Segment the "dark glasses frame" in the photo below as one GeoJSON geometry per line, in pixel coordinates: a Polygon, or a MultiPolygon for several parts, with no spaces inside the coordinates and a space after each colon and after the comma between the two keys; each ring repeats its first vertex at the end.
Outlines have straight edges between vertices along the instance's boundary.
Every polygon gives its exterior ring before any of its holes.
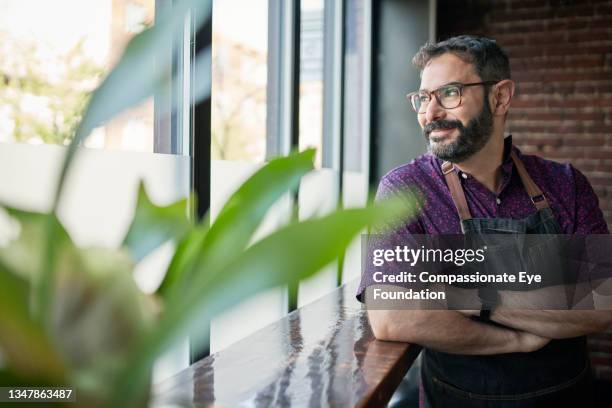
{"type": "Polygon", "coordinates": [[[420,113],[426,113],[422,108],[423,106],[427,107],[433,95],[440,106],[441,106],[445,109],[454,109],[461,105],[463,93],[463,88],[473,86],[483,85],[488,86],[496,84],[501,81],[482,81],[484,82],[466,83],[455,82],[446,84],[432,91],[421,90],[409,93],[405,96],[410,102],[415,112],[420,113]],[[440,93],[443,90],[450,87],[457,87],[459,92],[458,103],[454,106],[445,106],[441,101],[440,93]],[[428,101],[417,106],[418,100],[423,94],[428,94],[428,101]]]}

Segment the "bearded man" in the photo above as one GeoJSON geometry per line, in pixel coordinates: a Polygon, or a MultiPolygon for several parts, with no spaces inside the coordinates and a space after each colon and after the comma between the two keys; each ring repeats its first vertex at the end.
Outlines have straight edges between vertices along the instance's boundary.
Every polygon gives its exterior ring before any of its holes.
{"type": "MultiPolygon", "coordinates": [[[[507,55],[494,40],[482,37],[459,36],[434,44],[424,44],[412,61],[421,71],[420,89],[408,95],[428,145],[428,153],[387,173],[380,181],[377,198],[381,199],[415,185],[425,197],[418,218],[400,227],[400,234],[493,234],[497,233],[532,234],[609,234],[594,191],[585,177],[570,164],[561,164],[521,153],[504,131],[506,119],[515,90],[507,55]]],[[[441,310],[368,310],[370,324],[377,339],[415,343],[423,346],[421,377],[422,405],[447,407],[494,407],[589,406],[592,400],[591,374],[587,356],[585,335],[604,330],[612,323],[610,312],[591,310],[529,310],[497,309],[490,303],[475,317],[471,311],[441,310]]],[[[357,298],[364,301],[365,290],[373,283],[364,276],[357,298]]]]}

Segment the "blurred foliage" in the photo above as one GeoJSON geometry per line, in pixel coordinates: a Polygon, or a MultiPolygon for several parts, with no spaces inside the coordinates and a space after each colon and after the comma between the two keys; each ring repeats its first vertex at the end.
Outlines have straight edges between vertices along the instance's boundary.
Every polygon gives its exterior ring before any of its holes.
{"type": "Polygon", "coordinates": [[[85,110],[90,94],[101,79],[104,69],[87,56],[83,48],[83,41],[79,42],[65,54],[57,55],[51,60],[41,52],[41,45],[12,37],[4,33],[0,37],[3,57],[0,61],[0,103],[2,107],[0,114],[4,123],[1,138],[5,140],[11,138],[15,141],[35,141],[53,144],[68,144],[72,139],[85,110]]]}
{"type": "Polygon", "coordinates": [[[265,52],[249,48],[246,44],[234,41],[220,34],[213,34],[213,40],[216,50],[212,60],[212,93],[211,158],[221,160],[231,160],[260,162],[264,160],[266,137],[266,83],[267,61],[265,52]]]}

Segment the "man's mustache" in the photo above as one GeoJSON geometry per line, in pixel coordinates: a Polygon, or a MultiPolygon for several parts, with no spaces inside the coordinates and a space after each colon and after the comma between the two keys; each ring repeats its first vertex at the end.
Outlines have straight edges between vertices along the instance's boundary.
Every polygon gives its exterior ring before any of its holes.
{"type": "Polygon", "coordinates": [[[423,132],[427,138],[431,132],[435,130],[450,129],[457,128],[461,130],[463,126],[461,122],[457,120],[446,120],[442,119],[442,120],[435,121],[428,124],[424,127],[423,132]]]}

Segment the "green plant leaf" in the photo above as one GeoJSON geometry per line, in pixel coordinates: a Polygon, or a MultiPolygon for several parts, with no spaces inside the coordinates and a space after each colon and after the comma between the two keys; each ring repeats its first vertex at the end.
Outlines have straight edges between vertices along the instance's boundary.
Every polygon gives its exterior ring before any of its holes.
{"type": "Polygon", "coordinates": [[[123,244],[128,250],[136,262],[140,261],[144,257],[162,244],[170,240],[179,240],[186,234],[189,229],[190,222],[187,216],[188,208],[188,199],[183,199],[164,207],[157,206],[151,202],[144,188],[144,183],[141,182],[139,187],[136,208],[132,223],[124,240],[123,244]]]}
{"type": "Polygon", "coordinates": [[[52,297],[52,279],[58,259],[74,247],[68,234],[55,215],[42,213],[30,212],[4,206],[8,214],[18,222],[20,230],[19,237],[8,243],[7,247],[0,249],[0,258],[8,268],[30,280],[30,295],[33,318],[41,324],[47,325],[50,320],[48,314],[52,297]]]}
{"type": "Polygon", "coordinates": [[[190,229],[185,238],[180,241],[173,256],[169,266],[161,284],[157,291],[162,298],[167,299],[170,289],[178,287],[181,282],[185,282],[187,274],[191,271],[201,249],[209,229],[207,222],[203,222],[190,229]]]}
{"type": "Polygon", "coordinates": [[[229,198],[206,235],[199,233],[198,237],[190,237],[189,243],[183,244],[184,249],[176,253],[177,259],[172,262],[165,279],[159,289],[159,293],[167,298],[171,291],[183,296],[179,293],[183,287],[179,282],[189,285],[196,270],[188,266],[197,263],[200,269],[218,270],[232,259],[230,253],[238,253],[246,247],[272,204],[289,191],[296,189],[302,176],[312,169],[315,152],[314,148],[285,157],[273,159],[256,172],[229,198]],[[187,255],[198,258],[190,261],[187,255]],[[197,241],[201,243],[198,248],[193,243],[197,241]]]}
{"type": "Polygon", "coordinates": [[[157,356],[184,335],[197,333],[197,322],[210,318],[224,309],[264,289],[296,283],[315,273],[338,257],[356,235],[368,225],[397,218],[399,214],[410,215],[414,210],[414,206],[407,206],[405,201],[392,200],[374,208],[342,210],[322,218],[289,225],[255,243],[243,252],[231,252],[224,254],[232,261],[221,270],[204,270],[202,264],[196,263],[195,267],[198,272],[193,278],[190,285],[180,297],[172,298],[165,305],[165,311],[159,324],[143,341],[125,373],[119,377],[117,393],[128,401],[132,391],[142,387],[157,356]]]}
{"type": "Polygon", "coordinates": [[[55,239],[58,244],[63,244],[69,241],[68,235],[61,225],[48,214],[24,211],[7,206],[1,206],[17,225],[16,229],[18,233],[18,237],[8,242],[6,246],[0,248],[0,260],[10,269],[21,276],[37,280],[45,245],[47,223],[51,220],[55,227],[56,234],[55,239]]]}
{"type": "Polygon", "coordinates": [[[66,379],[66,368],[47,336],[44,327],[32,319],[29,312],[29,284],[27,280],[11,271],[6,265],[0,263],[0,347],[2,351],[2,356],[12,375],[32,381],[43,382],[47,384],[62,384],[66,379]]]}

